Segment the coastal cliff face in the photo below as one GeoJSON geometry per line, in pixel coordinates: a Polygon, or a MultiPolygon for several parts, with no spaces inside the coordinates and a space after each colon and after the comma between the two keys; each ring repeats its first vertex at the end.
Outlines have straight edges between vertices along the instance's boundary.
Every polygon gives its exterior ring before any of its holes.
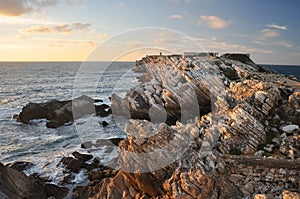
{"type": "Polygon", "coordinates": [[[178,198],[285,198],[299,198],[300,186],[300,138],[299,119],[300,91],[294,86],[298,83],[283,76],[266,72],[258,66],[246,55],[228,55],[221,57],[193,57],[183,58],[179,56],[148,56],[137,62],[137,70],[145,72],[138,87],[132,90],[123,99],[113,94],[111,107],[113,115],[122,116],[130,120],[125,130],[128,137],[119,143],[120,170],[114,177],[91,181],[89,185],[84,188],[84,196],[75,191],[73,198],[178,198]]]}

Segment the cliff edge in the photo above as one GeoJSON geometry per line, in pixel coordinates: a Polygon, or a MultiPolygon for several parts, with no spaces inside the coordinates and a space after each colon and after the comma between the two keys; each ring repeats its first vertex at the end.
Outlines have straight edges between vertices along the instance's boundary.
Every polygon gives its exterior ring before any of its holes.
{"type": "Polygon", "coordinates": [[[88,186],[80,188],[80,193],[75,189],[73,198],[191,198],[299,198],[300,186],[300,128],[300,91],[298,87],[299,83],[283,75],[265,72],[247,56],[227,54],[220,57],[212,56],[192,57],[184,58],[178,55],[170,56],[148,56],[137,62],[137,68],[141,71],[145,71],[139,86],[133,89],[123,98],[116,95],[112,96],[112,114],[130,119],[125,130],[128,137],[119,143],[119,149],[120,169],[114,177],[91,181],[88,186]]]}

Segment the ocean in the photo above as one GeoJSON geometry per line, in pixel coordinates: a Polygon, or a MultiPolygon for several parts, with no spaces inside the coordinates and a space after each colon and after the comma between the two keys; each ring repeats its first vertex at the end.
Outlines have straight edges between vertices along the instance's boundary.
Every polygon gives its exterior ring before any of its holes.
{"type": "MultiPolygon", "coordinates": [[[[86,152],[85,150],[80,148],[82,142],[113,137],[124,137],[125,135],[121,128],[111,122],[112,117],[102,118],[91,115],[81,118],[76,123],[63,126],[56,129],[51,129],[45,127],[46,120],[40,120],[32,121],[29,125],[18,123],[13,119],[13,115],[18,114],[21,110],[23,106],[30,102],[44,102],[55,99],[60,100],[68,100],[83,94],[95,98],[104,100],[105,103],[110,104],[109,98],[113,92],[123,95],[131,88],[138,83],[136,78],[138,74],[131,72],[134,62],[117,62],[111,64],[107,62],[89,62],[85,63],[75,62],[19,62],[15,63],[11,62],[7,63],[2,62],[0,65],[0,79],[1,83],[0,90],[0,162],[5,164],[17,161],[27,161],[36,164],[30,169],[25,171],[27,174],[40,173],[57,184],[63,177],[62,168],[56,166],[63,156],[69,156],[73,151],[86,152]],[[104,120],[110,124],[105,128],[99,128],[99,124],[104,120]],[[84,129],[83,133],[80,129],[84,129]]],[[[264,67],[289,75],[293,75],[300,79],[300,66],[280,66],[268,65],[264,67]]],[[[101,162],[110,161],[112,157],[117,155],[117,151],[106,150],[104,149],[97,152],[101,162]]],[[[80,182],[86,179],[78,177],[76,179],[80,182]]]]}
{"type": "MultiPolygon", "coordinates": [[[[34,163],[35,166],[24,172],[28,175],[35,173],[42,173],[42,177],[47,177],[55,183],[58,183],[63,177],[62,168],[56,166],[63,156],[69,156],[73,151],[88,152],[80,148],[82,142],[115,137],[124,137],[125,134],[119,126],[111,122],[111,116],[103,118],[92,115],[81,118],[75,124],[65,125],[56,129],[46,128],[46,120],[37,120],[33,121],[28,125],[17,122],[13,119],[13,115],[18,114],[27,103],[32,102],[46,102],[50,100],[69,100],[82,95],[86,95],[98,99],[102,99],[106,104],[110,104],[109,98],[113,92],[123,96],[131,87],[138,83],[136,79],[138,75],[130,70],[136,64],[132,62],[117,62],[111,64],[107,62],[89,62],[85,63],[75,62],[31,62],[6,63],[2,62],[0,65],[0,78],[1,82],[0,91],[0,162],[5,164],[17,161],[26,161],[34,163]],[[104,128],[100,128],[99,125],[104,120],[111,124],[104,128]]],[[[97,155],[103,164],[112,158],[117,155],[117,151],[106,150],[98,151],[97,155]]],[[[80,181],[85,179],[78,178],[80,181]]]]}
{"type": "Polygon", "coordinates": [[[271,64],[273,65],[269,64],[268,65],[264,64],[266,65],[261,65],[264,67],[278,73],[284,74],[289,76],[293,76],[297,78],[299,81],[300,79],[300,66],[296,65],[277,65],[271,64]]]}

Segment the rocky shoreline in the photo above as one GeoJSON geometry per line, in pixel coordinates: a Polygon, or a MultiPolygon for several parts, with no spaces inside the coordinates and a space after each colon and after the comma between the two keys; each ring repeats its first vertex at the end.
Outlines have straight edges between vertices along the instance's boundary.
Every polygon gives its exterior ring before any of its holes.
{"type": "MultiPolygon", "coordinates": [[[[220,57],[209,55],[194,57],[183,57],[178,55],[162,56],[148,56],[136,62],[136,71],[145,71],[139,86],[133,89],[123,98],[113,94],[111,107],[104,104],[95,107],[95,100],[85,96],[70,101],[60,102],[56,101],[42,104],[27,104],[17,118],[21,122],[30,124],[30,120],[44,118],[48,119],[47,127],[55,128],[89,114],[97,114],[103,117],[110,115],[123,117],[129,121],[125,129],[128,138],[111,140],[119,149],[118,166],[112,168],[102,165],[99,160],[91,155],[74,152],[71,157],[64,157],[60,163],[67,170],[64,185],[72,184],[74,177],[73,173],[79,173],[83,168],[89,179],[87,186],[77,186],[69,196],[67,188],[51,185],[35,176],[26,177],[22,172],[23,164],[0,166],[0,198],[59,198],[70,197],[75,199],[88,198],[204,198],[300,198],[300,95],[299,82],[286,76],[272,73],[255,64],[248,55],[238,54],[226,54],[220,57]],[[10,176],[17,176],[23,181],[16,181],[10,176]]],[[[91,150],[95,147],[95,143],[83,143],[82,147],[91,150]]],[[[106,141],[99,141],[100,145],[106,141]]]]}

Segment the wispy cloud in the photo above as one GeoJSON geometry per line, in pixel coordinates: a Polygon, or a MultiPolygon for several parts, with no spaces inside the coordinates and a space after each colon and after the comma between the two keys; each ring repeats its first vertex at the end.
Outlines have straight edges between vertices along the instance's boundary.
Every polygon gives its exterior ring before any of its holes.
{"type": "Polygon", "coordinates": [[[238,44],[225,41],[220,41],[216,38],[215,37],[209,38],[197,37],[193,39],[199,43],[199,44],[209,51],[223,53],[233,52],[242,53],[240,52],[249,53],[259,53],[268,54],[272,53],[272,51],[267,49],[259,48],[252,47],[248,45],[247,46],[245,45],[238,44]]]}
{"type": "Polygon", "coordinates": [[[279,34],[277,30],[267,28],[262,30],[261,29],[261,34],[259,39],[273,38],[279,36],[279,34]]]}
{"type": "Polygon", "coordinates": [[[272,28],[280,30],[288,30],[287,26],[283,26],[273,23],[271,23],[265,26],[268,28],[272,28]]]}
{"type": "Polygon", "coordinates": [[[33,33],[46,33],[50,34],[53,33],[57,33],[68,34],[74,31],[84,31],[90,28],[92,24],[88,23],[82,23],[78,22],[76,23],[67,23],[52,25],[38,25],[23,29],[22,28],[19,32],[24,34],[33,33]]]}
{"type": "Polygon", "coordinates": [[[280,46],[288,48],[292,48],[294,46],[291,44],[287,41],[280,40],[276,41],[266,42],[268,41],[257,40],[259,41],[254,41],[253,43],[264,46],[280,46]]]}
{"type": "Polygon", "coordinates": [[[199,26],[204,25],[212,29],[222,29],[226,27],[230,24],[230,21],[227,21],[216,16],[203,16],[205,15],[199,17],[201,18],[198,20],[198,24],[199,26]]]}
{"type": "MultiPolygon", "coordinates": [[[[41,10],[44,8],[52,6],[57,6],[62,0],[0,0],[0,15],[15,17],[15,16],[19,16],[33,12],[41,10]]],[[[75,2],[76,3],[83,4],[83,0],[65,0],[67,4],[71,5],[75,2]]]]}
{"type": "Polygon", "coordinates": [[[293,47],[289,42],[285,41],[277,41],[274,43],[280,46],[284,46],[283,47],[289,48],[293,47]]]}
{"type": "Polygon", "coordinates": [[[175,14],[168,17],[171,19],[183,19],[184,17],[182,15],[178,14],[175,14]]]}

